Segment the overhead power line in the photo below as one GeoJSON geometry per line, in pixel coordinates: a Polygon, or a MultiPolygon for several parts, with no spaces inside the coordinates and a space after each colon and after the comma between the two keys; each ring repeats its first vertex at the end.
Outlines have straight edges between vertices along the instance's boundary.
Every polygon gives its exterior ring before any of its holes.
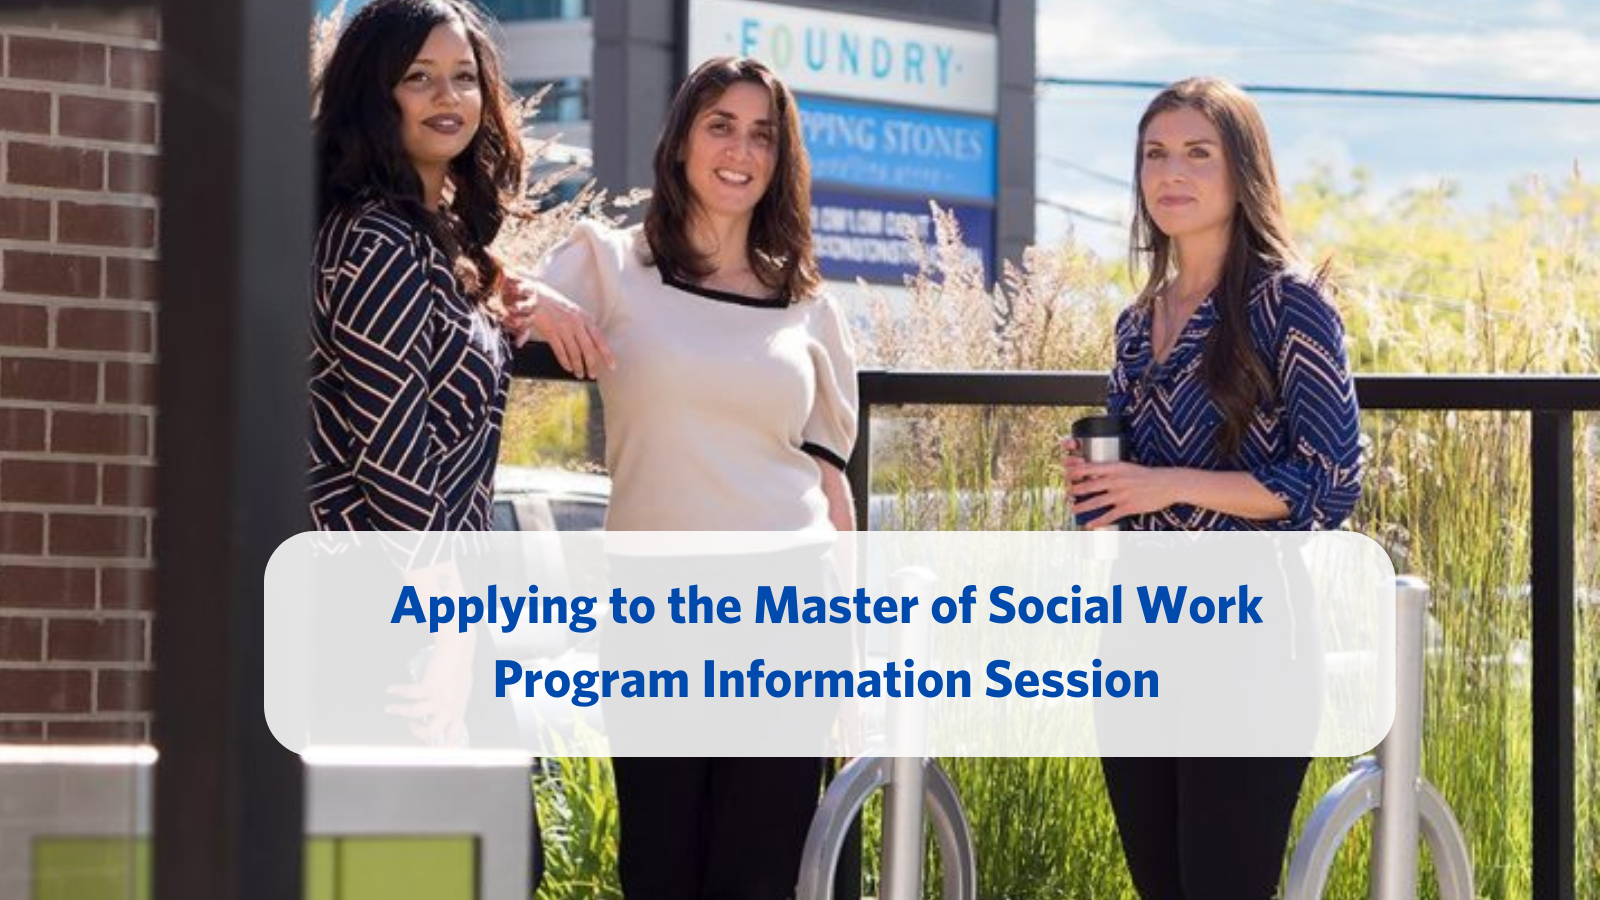
{"type": "Polygon", "coordinates": [[[1131,188],[1132,184],[1128,179],[1104,172],[1066,158],[1047,153],[1038,153],[1037,158],[1042,161],[1072,171],[1101,182],[1123,188],[1131,188]]]}
{"type": "Polygon", "coordinates": [[[1038,197],[1034,200],[1037,205],[1058,210],[1072,216],[1100,224],[1117,228],[1125,228],[1126,224],[1118,220],[1081,209],[1066,203],[1046,197],[1038,197]]]}
{"type": "MultiPolygon", "coordinates": [[[[1345,88],[1275,85],[1244,84],[1239,87],[1253,94],[1375,99],[1554,105],[1600,106],[1600,96],[1516,94],[1345,88]]],[[[1048,76],[1037,76],[1035,84],[1057,87],[1082,87],[1151,90],[1167,88],[1169,82],[1048,76]]]]}

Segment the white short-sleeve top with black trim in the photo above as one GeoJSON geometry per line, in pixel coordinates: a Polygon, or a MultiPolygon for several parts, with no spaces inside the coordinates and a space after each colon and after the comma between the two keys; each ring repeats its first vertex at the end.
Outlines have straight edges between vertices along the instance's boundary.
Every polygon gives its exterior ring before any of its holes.
{"type": "Polygon", "coordinates": [[[509,349],[505,333],[488,313],[464,296],[449,261],[423,233],[389,207],[375,201],[355,210],[329,214],[320,228],[315,251],[310,370],[311,421],[308,439],[311,513],[316,527],[325,530],[484,531],[490,523],[492,478],[509,379],[509,349]]]}
{"type": "Polygon", "coordinates": [[[542,262],[540,279],[593,313],[616,358],[617,369],[599,374],[606,433],[606,460],[613,482],[607,525],[608,530],[801,530],[830,528],[817,460],[841,469],[852,452],[856,430],[857,387],[852,340],[836,302],[826,295],[798,300],[754,298],[702,288],[670,278],[648,262],[640,228],[614,229],[586,222],[542,262]]]}

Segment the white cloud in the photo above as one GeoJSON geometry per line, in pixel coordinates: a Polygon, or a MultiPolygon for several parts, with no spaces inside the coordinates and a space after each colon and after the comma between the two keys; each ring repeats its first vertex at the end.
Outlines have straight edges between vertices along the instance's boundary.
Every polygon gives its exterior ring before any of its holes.
{"type": "Polygon", "coordinates": [[[1528,6],[1528,13],[1530,17],[1538,21],[1555,22],[1563,21],[1568,14],[1564,4],[1559,0],[1536,0],[1528,6]]]}
{"type": "Polygon", "coordinates": [[[1173,18],[1155,15],[1147,9],[1117,0],[1046,0],[1040,4],[1036,22],[1036,49],[1038,70],[1042,73],[1071,73],[1096,77],[1115,77],[1155,64],[1165,68],[1180,63],[1185,71],[1197,61],[1212,69],[1232,59],[1235,54],[1176,36],[1167,29],[1173,18]]]}
{"type": "Polygon", "coordinates": [[[1392,66],[1396,73],[1404,71],[1436,87],[1440,75],[1453,74],[1480,86],[1485,80],[1502,85],[1493,89],[1504,92],[1532,88],[1562,92],[1600,92],[1600,36],[1566,28],[1516,28],[1486,33],[1449,32],[1373,35],[1363,43],[1373,52],[1402,65],[1392,66]]]}

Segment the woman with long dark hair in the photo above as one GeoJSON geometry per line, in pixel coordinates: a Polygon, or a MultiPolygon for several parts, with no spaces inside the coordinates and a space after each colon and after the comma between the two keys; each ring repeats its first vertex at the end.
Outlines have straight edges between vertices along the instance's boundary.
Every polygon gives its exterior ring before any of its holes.
{"type": "MultiPolygon", "coordinates": [[[[314,252],[309,448],[309,512],[317,529],[475,533],[490,528],[492,480],[509,377],[509,344],[501,325],[502,268],[488,251],[523,183],[524,150],[498,54],[474,6],[459,0],[377,0],[358,11],[344,30],[316,85],[315,136],[320,224],[314,252]]],[[[474,638],[445,629],[417,683],[384,689],[407,678],[404,661],[347,689],[362,692],[358,707],[382,718],[386,702],[395,728],[405,721],[416,738],[435,744],[462,744],[474,638]]],[[[429,560],[401,559],[412,571],[424,569],[429,560]]],[[[328,614],[350,615],[347,602],[328,614]]]]}
{"type": "MultiPolygon", "coordinates": [[[[1108,411],[1124,420],[1128,462],[1089,463],[1070,453],[1063,459],[1075,512],[1090,517],[1087,528],[1114,522],[1133,530],[1303,530],[1339,527],[1359,497],[1358,413],[1337,312],[1325,295],[1322,275],[1306,275],[1288,234],[1265,126],[1253,100],[1226,80],[1197,78],[1175,83],[1153,98],[1138,126],[1132,270],[1144,272],[1143,289],[1116,322],[1116,359],[1108,392],[1108,411]]],[[[1134,884],[1146,900],[1250,899],[1273,897],[1307,759],[1106,758],[1102,765],[1134,884]]],[[[1282,566],[1288,583],[1304,593],[1303,569],[1286,553],[1282,566]]],[[[1313,668],[1315,648],[1290,647],[1313,668]]]]}
{"type": "MultiPolygon", "coordinates": [[[[612,531],[840,531],[853,529],[852,505],[843,470],[856,436],[856,377],[849,331],[835,302],[823,292],[811,243],[809,170],[794,95],[764,64],[748,58],[709,59],[691,74],[676,93],[654,155],[654,191],[642,226],[618,230],[587,222],[543,264],[534,306],[570,299],[588,313],[615,352],[616,366],[598,372],[607,434],[606,461],[614,484],[605,528],[612,531]]],[[[620,875],[628,898],[783,898],[794,893],[803,841],[819,795],[826,722],[800,722],[788,758],[641,757],[694,724],[678,720],[654,730],[619,701],[606,706],[606,725],[615,755],[621,826],[620,875]]],[[[676,586],[675,565],[705,585],[747,558],[679,562],[612,557],[613,581],[676,586]]],[[[819,584],[825,576],[821,550],[804,548],[759,561],[769,571],[798,571],[796,584],[819,584]]],[[[601,652],[649,653],[658,648],[633,624],[605,636],[601,652]]],[[[581,335],[588,323],[565,318],[539,336],[566,344],[563,326],[581,335]]]]}

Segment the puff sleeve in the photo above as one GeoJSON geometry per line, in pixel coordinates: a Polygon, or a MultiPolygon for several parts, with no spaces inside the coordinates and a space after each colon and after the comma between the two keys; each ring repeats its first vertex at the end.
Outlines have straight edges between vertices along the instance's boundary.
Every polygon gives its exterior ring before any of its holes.
{"type": "Polygon", "coordinates": [[[802,430],[802,450],[843,470],[853,450],[857,432],[858,384],[853,340],[837,301],[824,294],[816,300],[808,320],[810,335],[810,354],[815,370],[815,394],[809,416],[802,430]]]}
{"type": "Polygon", "coordinates": [[[1284,276],[1266,298],[1255,331],[1269,341],[1271,363],[1277,380],[1288,445],[1286,458],[1255,467],[1251,474],[1290,508],[1286,526],[1293,529],[1336,528],[1350,515],[1360,495],[1359,414],[1343,341],[1343,325],[1336,310],[1313,285],[1284,276]]]}
{"type": "Polygon", "coordinates": [[[622,253],[628,252],[628,235],[592,221],[579,222],[568,237],[549,251],[539,264],[535,274],[539,281],[558,292],[592,315],[599,326],[604,329],[610,312],[614,307],[619,275],[623,267],[622,253]]]}

